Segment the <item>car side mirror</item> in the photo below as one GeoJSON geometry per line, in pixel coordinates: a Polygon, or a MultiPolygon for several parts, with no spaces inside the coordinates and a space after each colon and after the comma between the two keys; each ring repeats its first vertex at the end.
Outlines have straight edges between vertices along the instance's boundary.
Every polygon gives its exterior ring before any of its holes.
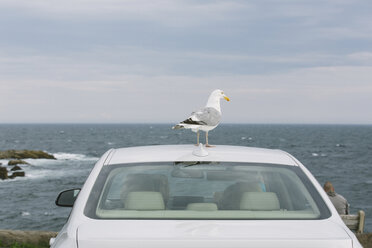
{"type": "Polygon", "coordinates": [[[55,202],[55,203],[57,206],[66,207],[73,207],[75,201],[80,191],[80,189],[72,189],[64,191],[63,191],[60,193],[59,194],[55,202]]]}

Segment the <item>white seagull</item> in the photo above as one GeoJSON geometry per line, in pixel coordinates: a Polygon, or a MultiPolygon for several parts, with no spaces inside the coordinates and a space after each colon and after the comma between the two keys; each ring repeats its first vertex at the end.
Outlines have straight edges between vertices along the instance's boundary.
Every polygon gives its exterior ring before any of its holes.
{"type": "Polygon", "coordinates": [[[226,96],[222,90],[217,89],[212,92],[209,97],[206,106],[203,108],[191,113],[191,115],[185,120],[174,126],[173,129],[191,129],[192,131],[197,133],[197,145],[199,145],[199,130],[206,132],[206,147],[212,147],[208,142],[208,132],[218,126],[221,118],[221,113],[220,100],[223,99],[230,101],[230,99],[226,96]]]}

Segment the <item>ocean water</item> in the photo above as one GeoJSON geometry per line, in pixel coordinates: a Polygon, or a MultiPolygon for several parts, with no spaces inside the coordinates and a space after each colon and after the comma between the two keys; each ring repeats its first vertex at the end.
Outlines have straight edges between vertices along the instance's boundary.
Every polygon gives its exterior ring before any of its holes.
{"type": "MultiPolygon", "coordinates": [[[[2,124],[0,128],[0,150],[17,149],[34,149],[47,151],[55,156],[58,160],[30,159],[25,160],[31,164],[23,167],[26,173],[26,177],[0,181],[0,229],[47,230],[59,231],[67,219],[71,208],[56,207],[54,203],[57,194],[63,190],[82,186],[95,163],[104,152],[111,148],[145,145],[172,144],[188,144],[196,142],[196,135],[188,130],[171,130],[171,124],[47,124],[30,124],[8,125],[2,124]]],[[[236,145],[280,149],[289,152],[302,162],[313,174],[321,185],[328,180],[334,183],[336,191],[344,196],[349,202],[351,206],[351,212],[356,213],[360,208],[366,212],[366,226],[365,231],[372,232],[372,126],[352,125],[252,125],[224,124],[210,132],[209,139],[211,144],[236,145]]],[[[2,164],[6,166],[8,160],[0,160],[2,164]]]]}

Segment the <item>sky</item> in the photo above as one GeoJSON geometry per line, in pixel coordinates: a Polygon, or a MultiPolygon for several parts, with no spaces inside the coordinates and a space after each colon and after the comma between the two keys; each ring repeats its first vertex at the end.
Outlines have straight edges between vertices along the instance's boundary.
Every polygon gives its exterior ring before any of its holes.
{"type": "Polygon", "coordinates": [[[176,123],[185,119],[191,112],[204,106],[210,93],[215,89],[222,89],[232,101],[221,101],[222,123],[267,123],[372,124],[372,1],[360,0],[284,0],[230,1],[208,0],[203,1],[149,0],[0,0],[0,123],[176,123]]]}

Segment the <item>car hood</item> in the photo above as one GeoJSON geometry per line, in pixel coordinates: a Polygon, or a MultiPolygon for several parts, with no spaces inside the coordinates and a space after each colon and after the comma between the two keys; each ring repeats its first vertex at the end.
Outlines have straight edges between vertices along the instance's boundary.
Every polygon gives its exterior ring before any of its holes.
{"type": "Polygon", "coordinates": [[[212,220],[205,220],[201,221],[195,220],[91,220],[79,226],[77,235],[79,248],[112,247],[124,247],[128,248],[133,247],[151,248],[158,247],[165,248],[170,247],[174,248],[191,247],[215,248],[226,247],[326,247],[352,247],[352,240],[341,226],[328,220],[305,220],[301,221],[279,220],[275,221],[255,220],[224,221],[212,220]]]}

